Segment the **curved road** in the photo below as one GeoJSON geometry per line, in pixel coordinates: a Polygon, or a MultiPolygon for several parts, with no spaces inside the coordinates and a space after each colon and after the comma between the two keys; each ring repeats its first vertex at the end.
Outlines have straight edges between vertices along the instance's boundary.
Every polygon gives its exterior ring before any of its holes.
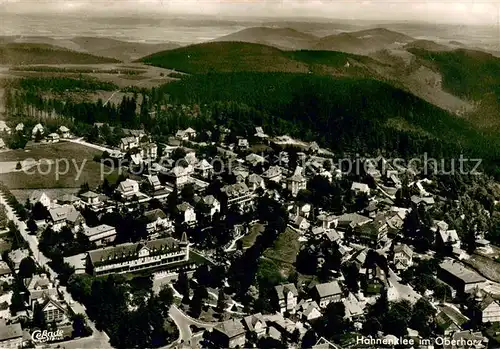
{"type": "Polygon", "coordinates": [[[187,315],[179,309],[176,305],[172,305],[169,311],[169,316],[172,318],[179,330],[179,339],[173,343],[163,348],[177,348],[180,344],[180,347],[186,346],[189,347],[190,340],[197,339],[202,335],[202,333],[198,333],[194,336],[190,327],[193,325],[205,329],[205,330],[214,328],[218,323],[210,323],[204,322],[194,319],[187,315]]]}

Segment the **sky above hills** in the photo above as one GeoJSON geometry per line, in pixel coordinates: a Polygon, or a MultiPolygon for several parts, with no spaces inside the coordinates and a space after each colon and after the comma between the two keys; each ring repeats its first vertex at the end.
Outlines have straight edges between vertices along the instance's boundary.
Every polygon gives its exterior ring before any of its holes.
{"type": "Polygon", "coordinates": [[[500,0],[483,1],[479,0],[457,1],[444,0],[438,1],[414,0],[255,0],[0,0],[0,12],[15,13],[76,13],[108,16],[113,15],[133,14],[166,15],[170,14],[179,15],[237,16],[268,17],[320,17],[336,19],[391,20],[402,20],[423,21],[439,23],[454,23],[499,25],[500,0]]]}

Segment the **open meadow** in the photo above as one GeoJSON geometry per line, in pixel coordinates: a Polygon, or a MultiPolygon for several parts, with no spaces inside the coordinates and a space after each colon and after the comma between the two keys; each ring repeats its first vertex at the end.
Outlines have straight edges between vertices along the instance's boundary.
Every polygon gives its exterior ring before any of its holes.
{"type": "MultiPolygon", "coordinates": [[[[83,145],[67,142],[62,142],[51,144],[35,144],[25,149],[12,150],[1,153],[2,162],[0,164],[5,163],[9,165],[14,162],[28,163],[30,166],[21,170],[0,173],[0,181],[12,189],[39,189],[62,188],[77,188],[84,183],[88,183],[92,188],[102,183],[101,174],[101,164],[93,161],[94,156],[101,155],[100,151],[83,145]],[[69,166],[66,166],[67,159],[69,166]]],[[[110,182],[115,182],[118,175],[117,171],[109,176],[110,182]]]]}

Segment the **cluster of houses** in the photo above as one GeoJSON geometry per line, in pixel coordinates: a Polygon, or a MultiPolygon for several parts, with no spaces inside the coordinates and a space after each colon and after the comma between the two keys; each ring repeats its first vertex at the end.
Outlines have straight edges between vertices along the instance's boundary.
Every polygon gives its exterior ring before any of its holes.
{"type": "MultiPolygon", "coordinates": [[[[468,318],[453,303],[432,301],[432,294],[419,295],[410,285],[401,285],[398,275],[414,265],[416,252],[407,244],[395,242],[395,238],[401,235],[405,219],[413,208],[397,207],[394,194],[403,186],[399,174],[410,169],[395,168],[386,162],[382,172],[377,165],[369,166],[366,172],[371,179],[370,184],[354,181],[350,188],[353,198],[363,198],[366,205],[358,211],[336,214],[297,200],[301,192],[308,188],[308,182],[318,174],[330,182],[343,176],[339,167],[325,165],[325,159],[331,159],[331,154],[314,143],[305,143],[286,136],[272,138],[258,126],[250,139],[239,137],[234,144],[216,143],[219,155],[215,158],[205,158],[195,150],[201,147],[194,129],[179,130],[172,141],[159,148],[143,130],[124,130],[126,134],[111,157],[121,157],[128,153],[133,165],[148,163],[147,171],[117,183],[114,196],[107,195],[95,188],[77,195],[68,194],[52,199],[44,191],[34,191],[29,198],[31,205],[39,203],[47,209],[48,216],[39,226],[50,226],[56,233],[68,226],[74,234],[83,233],[97,248],[86,252],[82,264],[75,264],[75,271],[98,276],[117,273],[168,271],[173,274],[195,267],[190,251],[189,239],[185,231],[180,239],[172,238],[174,227],[178,222],[186,229],[197,225],[203,216],[206,223],[229,207],[241,213],[252,212],[259,197],[268,196],[282,203],[289,213],[288,228],[299,232],[300,240],[317,259],[319,268],[325,262],[319,245],[337,246],[343,263],[353,263],[359,271],[360,292],[355,293],[348,291],[343,273],[333,273],[327,282],[317,283],[304,292],[301,285],[290,283],[275,285],[273,302],[278,310],[275,314],[254,314],[225,321],[212,328],[211,337],[220,347],[229,348],[244,347],[247,332],[254,332],[258,339],[264,336],[280,341],[297,332],[302,336],[322,316],[331,303],[343,303],[345,310],[345,319],[354,323],[356,329],[362,328],[368,306],[375,301],[384,288],[390,300],[408,299],[414,301],[421,297],[428,297],[437,311],[436,322],[441,325],[444,335],[454,338],[465,336],[468,318]],[[106,224],[88,226],[80,211],[90,209],[99,215],[123,207],[135,207],[155,199],[165,202],[173,191],[181,192],[188,184],[193,190],[194,200],[185,200],[176,206],[176,217],[158,208],[142,212],[148,239],[132,243],[116,244],[117,228],[106,224]],[[271,145],[284,149],[273,160],[253,150],[253,144],[271,145]],[[367,256],[374,251],[387,259],[389,269],[366,265],[367,256]],[[215,169],[214,160],[220,160],[231,179],[226,181],[215,169]],[[220,195],[209,194],[206,190],[217,179],[220,183],[220,195]],[[286,146],[299,147],[296,163],[291,161],[286,146]],[[172,155],[178,149],[182,149],[183,159],[173,161],[172,155]]],[[[443,221],[433,221],[434,244],[449,246],[454,256],[440,263],[437,278],[459,294],[472,293],[479,303],[482,323],[500,322],[500,305],[492,296],[486,279],[459,261],[464,256],[459,235],[443,221]]],[[[63,324],[68,320],[68,308],[58,297],[57,290],[45,275],[37,275],[27,282],[31,305],[39,303],[46,317],[63,324]]],[[[420,180],[409,184],[417,189],[411,199],[413,206],[431,207],[439,198],[426,189],[429,180],[420,180]]],[[[29,250],[15,250],[8,254],[14,272],[18,271],[20,262],[29,255],[29,250]]],[[[69,130],[60,128],[57,134],[47,136],[47,141],[70,137],[69,130]]],[[[322,337],[313,348],[338,348],[322,337]]],[[[44,132],[43,125],[36,125],[32,133],[34,137],[44,132]]],[[[487,249],[489,242],[479,235],[477,244],[487,249]]],[[[0,346],[12,339],[4,339],[0,330],[0,346]]],[[[487,340],[476,333],[482,344],[487,340]]],[[[408,332],[418,337],[412,329],[408,332]]]]}
{"type": "MultiPolygon", "coordinates": [[[[70,338],[73,331],[71,317],[78,312],[66,301],[57,284],[46,274],[35,274],[31,277],[23,280],[24,285],[27,291],[27,310],[22,312],[18,312],[14,319],[26,319],[42,316],[35,313],[42,314],[45,321],[58,329],[62,335],[61,339],[70,338]]],[[[5,348],[21,348],[31,343],[32,336],[27,329],[23,329],[18,321],[14,323],[8,307],[0,312],[0,347],[5,348]]],[[[12,294],[7,293],[6,296],[12,297],[12,294]]],[[[32,258],[27,255],[23,258],[32,258]]],[[[2,272],[8,273],[9,271],[2,270],[2,272]]],[[[5,275],[2,275],[2,279],[5,280],[5,275]]]]}
{"type": "MultiPolygon", "coordinates": [[[[69,128],[63,125],[58,128],[55,132],[48,132],[46,128],[42,124],[38,123],[31,130],[30,136],[32,140],[35,140],[47,143],[56,143],[63,139],[67,139],[73,137],[69,128]]],[[[13,129],[7,125],[7,124],[4,120],[0,120],[0,136],[4,135],[8,136],[14,133],[17,134],[25,134],[25,125],[22,123],[18,123],[13,129]]],[[[0,137],[0,150],[5,149],[7,146],[4,139],[0,137]]]]}

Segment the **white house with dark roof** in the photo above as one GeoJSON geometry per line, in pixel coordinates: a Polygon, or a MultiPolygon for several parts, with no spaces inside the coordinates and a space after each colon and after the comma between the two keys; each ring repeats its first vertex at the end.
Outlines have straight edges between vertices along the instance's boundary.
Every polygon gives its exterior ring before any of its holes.
{"type": "Polygon", "coordinates": [[[154,143],[149,143],[141,145],[141,155],[143,159],[156,159],[158,156],[158,146],[154,143]]]}
{"type": "Polygon", "coordinates": [[[245,326],[247,331],[253,332],[256,334],[257,338],[259,338],[265,335],[268,327],[266,321],[261,313],[255,313],[257,314],[249,315],[243,318],[243,325],[245,326]]]}
{"type": "Polygon", "coordinates": [[[43,191],[38,190],[34,190],[30,195],[29,200],[32,205],[34,205],[39,202],[44,206],[47,208],[51,208],[52,201],[48,195],[43,191]]]}
{"type": "Polygon", "coordinates": [[[333,280],[332,282],[324,283],[315,285],[313,289],[313,294],[315,299],[321,308],[326,308],[330,303],[335,302],[340,302],[342,299],[342,292],[338,282],[333,280]]]}
{"type": "Polygon", "coordinates": [[[147,177],[148,178],[148,182],[151,187],[152,191],[156,192],[157,191],[162,190],[164,187],[161,183],[158,176],[156,175],[152,175],[147,177]]]}
{"type": "Polygon", "coordinates": [[[282,180],[282,176],[283,172],[280,166],[271,166],[261,175],[265,180],[272,181],[278,183],[282,180]]]}
{"type": "Polygon", "coordinates": [[[15,131],[18,132],[22,132],[24,129],[24,124],[22,123],[18,123],[15,128],[15,131]]]}
{"type": "Polygon", "coordinates": [[[36,274],[31,277],[33,278],[24,279],[23,281],[29,295],[28,302],[31,308],[34,306],[35,302],[38,302],[42,300],[46,297],[53,297],[57,296],[57,290],[53,282],[49,278],[46,274],[36,274]]]}
{"type": "Polygon", "coordinates": [[[238,144],[237,142],[238,148],[239,148],[244,150],[249,148],[249,144],[248,139],[239,137],[241,138],[238,138],[238,144]]]}
{"type": "Polygon", "coordinates": [[[187,129],[183,130],[178,130],[175,136],[177,139],[185,141],[190,140],[192,140],[196,138],[197,133],[193,128],[189,127],[187,129]]]}
{"type": "Polygon", "coordinates": [[[399,244],[394,247],[394,253],[393,262],[397,270],[404,270],[413,265],[412,264],[413,251],[408,245],[404,244],[399,244]]]}
{"type": "Polygon", "coordinates": [[[92,191],[88,191],[79,195],[81,196],[83,202],[88,205],[95,206],[101,204],[101,202],[100,195],[97,193],[92,191]]]}
{"type": "Polygon", "coordinates": [[[235,347],[243,348],[245,344],[246,340],[245,333],[245,328],[242,323],[240,319],[232,319],[219,323],[213,328],[212,333],[212,339],[217,347],[222,348],[237,348],[235,347]]]}
{"type": "Polygon", "coordinates": [[[256,174],[252,173],[254,174],[250,174],[247,178],[247,183],[250,190],[254,191],[259,188],[264,189],[265,189],[265,184],[264,179],[260,176],[256,174]]]}
{"type": "Polygon", "coordinates": [[[287,179],[287,188],[291,193],[293,197],[297,196],[298,192],[301,190],[305,190],[307,187],[307,179],[303,176],[302,171],[303,173],[303,168],[299,166],[298,166],[295,171],[293,175],[287,179]]]}
{"type": "Polygon", "coordinates": [[[167,175],[171,180],[176,187],[181,187],[190,182],[189,170],[188,167],[179,166],[175,166],[167,175]]]}
{"type": "Polygon", "coordinates": [[[83,234],[90,240],[88,241],[94,242],[98,246],[105,245],[105,244],[114,242],[117,234],[116,230],[114,227],[104,224],[94,227],[88,227],[84,229],[83,234]]]}
{"type": "Polygon", "coordinates": [[[213,172],[213,166],[205,159],[203,159],[197,163],[194,167],[194,169],[195,173],[204,178],[209,178],[212,176],[213,172]]]}
{"type": "Polygon", "coordinates": [[[320,308],[316,301],[312,300],[313,299],[309,299],[307,300],[302,300],[298,303],[296,311],[296,314],[304,321],[312,321],[322,317],[321,309],[320,308]]]}
{"type": "Polygon", "coordinates": [[[280,313],[283,314],[286,312],[293,314],[295,313],[297,305],[298,292],[295,285],[293,283],[284,284],[275,286],[275,290],[279,308],[280,308],[280,313]]]}
{"type": "Polygon", "coordinates": [[[32,136],[33,140],[35,138],[37,134],[39,134],[43,135],[44,133],[44,127],[39,123],[35,125],[32,130],[32,136]]]}
{"type": "Polygon", "coordinates": [[[180,203],[182,204],[177,205],[177,209],[182,218],[182,223],[189,225],[194,225],[198,222],[197,221],[196,213],[193,206],[186,202],[180,203]]]}
{"type": "Polygon", "coordinates": [[[120,144],[119,146],[121,151],[126,152],[131,149],[135,148],[139,146],[139,140],[135,137],[125,137],[120,140],[120,144]]]}
{"type": "Polygon", "coordinates": [[[11,129],[6,123],[4,120],[0,120],[0,133],[4,133],[9,134],[11,133],[11,129]]]}
{"type": "Polygon", "coordinates": [[[44,297],[40,302],[40,307],[42,311],[47,322],[50,323],[54,322],[57,324],[63,324],[67,322],[69,318],[69,314],[68,309],[63,306],[55,297],[44,297]]]}
{"type": "Polygon", "coordinates": [[[84,223],[84,219],[80,212],[72,205],[65,205],[49,209],[49,216],[47,220],[53,230],[56,232],[60,231],[63,227],[68,226],[73,229],[77,230],[80,225],[84,223]]]}
{"type": "Polygon", "coordinates": [[[168,217],[163,210],[159,209],[154,209],[144,213],[144,216],[148,233],[152,234],[152,233],[163,230],[169,230],[173,228],[172,220],[171,222],[168,217]]]}
{"type": "Polygon", "coordinates": [[[70,137],[70,129],[63,125],[59,127],[58,131],[60,135],[61,138],[66,139],[70,137]]]}
{"type": "Polygon", "coordinates": [[[51,133],[46,136],[46,141],[50,143],[55,143],[59,142],[60,138],[59,134],[54,132],[55,133],[51,133]]]}
{"type": "Polygon", "coordinates": [[[249,207],[253,206],[254,201],[256,196],[254,192],[249,189],[247,185],[243,181],[238,183],[224,186],[221,190],[227,197],[228,201],[228,206],[230,207],[233,205],[239,206],[240,210],[244,210],[249,207]]]}
{"type": "Polygon", "coordinates": [[[356,195],[361,194],[365,194],[369,195],[370,193],[370,189],[368,185],[364,183],[354,182],[353,181],[351,188],[351,189],[356,195]]]}
{"type": "Polygon", "coordinates": [[[139,185],[137,181],[129,179],[126,179],[119,184],[116,190],[119,195],[123,198],[130,198],[134,196],[139,194],[139,185]]]}
{"type": "Polygon", "coordinates": [[[487,296],[481,301],[480,305],[481,319],[482,323],[491,323],[500,322],[500,305],[498,301],[489,296],[487,296]]]}
{"type": "Polygon", "coordinates": [[[270,137],[268,135],[264,133],[264,131],[262,127],[255,127],[256,134],[255,132],[254,136],[262,140],[266,140],[270,137]]]}
{"type": "Polygon", "coordinates": [[[309,229],[310,225],[309,221],[305,217],[298,215],[292,214],[290,217],[291,222],[293,226],[294,227],[298,230],[303,233],[309,229]]]}

